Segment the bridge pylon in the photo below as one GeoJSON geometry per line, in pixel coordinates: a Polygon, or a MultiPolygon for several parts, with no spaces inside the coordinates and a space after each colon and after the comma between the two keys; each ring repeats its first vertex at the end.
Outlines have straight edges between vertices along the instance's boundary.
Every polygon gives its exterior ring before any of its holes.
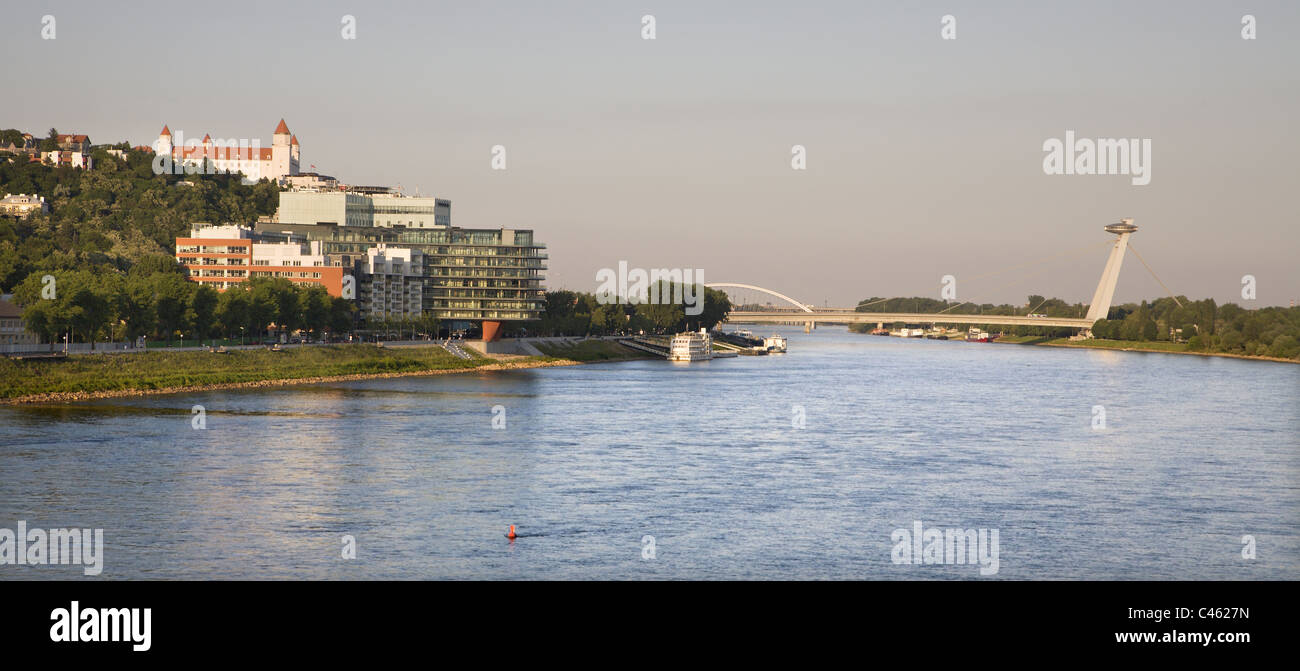
{"type": "Polygon", "coordinates": [[[1106,231],[1117,235],[1106,265],[1088,311],[1086,318],[1094,322],[1100,319],[1105,319],[1109,312],[1124,256],[1128,246],[1128,239],[1137,229],[1131,218],[1125,218],[1119,223],[1105,226],[1106,231]]]}

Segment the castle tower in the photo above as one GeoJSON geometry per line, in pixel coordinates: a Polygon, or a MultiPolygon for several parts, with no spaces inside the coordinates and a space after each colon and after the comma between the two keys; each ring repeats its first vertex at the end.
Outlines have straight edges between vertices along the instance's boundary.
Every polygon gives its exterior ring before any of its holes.
{"type": "Polygon", "coordinates": [[[273,147],[280,146],[289,147],[291,140],[291,134],[283,118],[282,118],[274,131],[272,145],[273,147]]]}
{"type": "Polygon", "coordinates": [[[165,124],[154,147],[156,153],[166,155],[172,155],[172,135],[167,125],[165,124]]]}
{"type": "Polygon", "coordinates": [[[1119,223],[1106,226],[1105,230],[1118,236],[1113,246],[1106,265],[1088,311],[1087,319],[1094,321],[1107,318],[1112,301],[1124,255],[1128,246],[1128,237],[1138,229],[1129,217],[1119,223]]]}
{"type": "Polygon", "coordinates": [[[296,174],[295,166],[297,160],[293,157],[292,136],[285,122],[282,118],[274,131],[272,142],[270,166],[260,175],[274,180],[287,175],[296,174]]]}

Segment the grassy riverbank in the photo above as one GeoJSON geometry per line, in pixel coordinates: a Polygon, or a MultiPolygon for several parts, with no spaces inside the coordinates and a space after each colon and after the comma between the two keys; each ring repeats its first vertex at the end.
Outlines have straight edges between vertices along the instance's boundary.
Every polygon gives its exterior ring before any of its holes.
{"type": "Polygon", "coordinates": [[[574,344],[546,343],[537,346],[546,356],[515,356],[492,358],[465,348],[473,359],[460,359],[439,346],[379,347],[367,344],[346,344],[290,348],[277,352],[264,349],[236,350],[221,354],[204,351],[153,351],[125,354],[81,354],[59,359],[11,359],[0,357],[0,403],[61,402],[98,398],[221,389],[430,374],[570,365],[578,363],[635,359],[646,355],[611,341],[591,340],[574,344]]]}
{"type": "Polygon", "coordinates": [[[15,399],[32,395],[156,390],[336,376],[371,375],[469,369],[493,363],[491,359],[477,355],[472,359],[461,359],[436,346],[381,348],[364,344],[342,344],[287,349],[278,353],[264,349],[236,350],[223,354],[200,351],[73,355],[63,359],[39,359],[19,360],[0,358],[0,399],[15,399]]]}

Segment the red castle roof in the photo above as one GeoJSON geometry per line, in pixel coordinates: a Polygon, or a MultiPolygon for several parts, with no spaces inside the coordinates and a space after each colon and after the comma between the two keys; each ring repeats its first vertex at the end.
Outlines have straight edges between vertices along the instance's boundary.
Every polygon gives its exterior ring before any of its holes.
{"type": "Polygon", "coordinates": [[[272,159],[272,150],[267,148],[215,147],[175,147],[172,152],[174,157],[188,159],[198,159],[205,158],[215,160],[255,160],[268,161],[272,159]]]}
{"type": "Polygon", "coordinates": [[[283,118],[282,118],[279,123],[275,129],[274,134],[276,135],[285,134],[289,134],[289,130],[283,118]]]}
{"type": "Polygon", "coordinates": [[[159,137],[170,137],[171,133],[167,125],[165,124],[159,137]]]}

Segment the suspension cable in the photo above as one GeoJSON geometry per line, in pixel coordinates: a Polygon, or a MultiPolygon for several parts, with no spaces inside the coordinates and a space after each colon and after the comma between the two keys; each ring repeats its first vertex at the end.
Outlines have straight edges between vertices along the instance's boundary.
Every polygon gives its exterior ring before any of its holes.
{"type": "Polygon", "coordinates": [[[1130,241],[1127,249],[1131,250],[1152,276],[1175,302],[1180,307],[1184,307],[1183,306],[1177,297],[1173,295],[1172,291],[1164,284],[1133,246],[1130,241]]]}

